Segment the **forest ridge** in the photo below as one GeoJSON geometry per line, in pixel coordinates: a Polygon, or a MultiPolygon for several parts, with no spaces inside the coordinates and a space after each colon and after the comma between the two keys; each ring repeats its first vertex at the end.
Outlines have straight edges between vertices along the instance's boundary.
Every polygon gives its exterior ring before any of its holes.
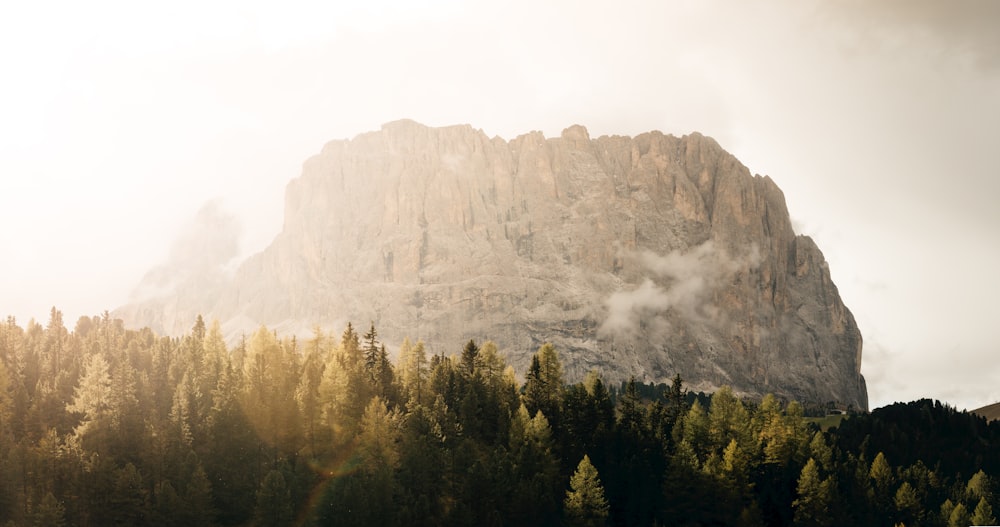
{"type": "Polygon", "coordinates": [[[0,525],[517,525],[943,525],[994,524],[1000,461],[1000,425],[930,400],[899,404],[846,418],[835,428],[821,430],[794,401],[783,403],[770,394],[759,401],[742,401],[725,386],[708,399],[686,394],[681,375],[653,398],[641,397],[650,390],[631,381],[618,390],[605,385],[598,372],[567,386],[557,348],[545,343],[533,356],[522,384],[493,342],[458,344],[453,355],[428,355],[422,342],[403,341],[397,361],[391,362],[374,324],[362,333],[349,324],[339,337],[317,330],[304,343],[262,327],[230,350],[216,321],[209,326],[198,316],[190,332],[181,337],[160,337],[148,329],[129,330],[111,316],[81,317],[70,332],[55,308],[45,326],[32,322],[22,329],[12,317],[0,325],[0,525]]]}

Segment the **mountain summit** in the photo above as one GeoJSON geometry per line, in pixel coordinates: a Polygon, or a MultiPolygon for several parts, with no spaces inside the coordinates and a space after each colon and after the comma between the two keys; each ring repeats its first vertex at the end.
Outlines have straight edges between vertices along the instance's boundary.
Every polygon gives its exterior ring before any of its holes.
{"type": "Polygon", "coordinates": [[[696,133],[679,138],[653,131],[635,137],[607,136],[592,139],[583,126],[571,126],[555,139],[534,131],[507,141],[466,125],[435,128],[400,120],[349,140],[330,142],[304,165],[302,176],[287,184],[283,230],[268,248],[244,261],[231,278],[215,274],[203,285],[198,272],[170,285],[117,311],[126,322],[177,335],[190,327],[197,313],[220,320],[228,334],[248,333],[261,324],[307,336],[316,325],[338,332],[348,320],[362,327],[373,321],[387,344],[398,344],[405,336],[426,341],[431,352],[456,353],[468,339],[495,341],[522,374],[539,344],[552,341],[560,352],[567,378],[576,381],[595,368],[611,382],[627,378],[661,382],[679,372],[691,388],[708,391],[724,384],[750,396],[771,392],[805,401],[834,401],[867,409],[866,386],[860,371],[862,339],[852,315],[842,302],[822,254],[812,239],[794,233],[782,192],[769,177],[756,176],[710,138],[696,133]]]}

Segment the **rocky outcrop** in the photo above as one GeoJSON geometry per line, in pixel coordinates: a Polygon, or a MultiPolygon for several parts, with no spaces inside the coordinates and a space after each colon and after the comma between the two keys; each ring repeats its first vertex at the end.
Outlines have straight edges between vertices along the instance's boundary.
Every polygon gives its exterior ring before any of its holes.
{"type": "Polygon", "coordinates": [[[694,389],[710,390],[725,383],[751,396],[769,392],[810,401],[837,401],[866,409],[868,396],[860,370],[862,341],[854,319],[840,298],[822,254],[810,238],[794,234],[781,189],[768,177],[755,176],[713,140],[696,133],[679,138],[652,131],[635,137],[590,137],[585,127],[573,126],[554,139],[535,131],[507,141],[464,126],[433,128],[401,120],[349,140],[331,142],[305,163],[302,175],[287,186],[283,231],[266,250],[247,259],[222,291],[197,303],[168,295],[121,308],[118,314],[128,322],[175,334],[187,329],[198,311],[221,320],[229,333],[248,332],[261,323],[306,335],[314,324],[339,331],[349,319],[362,326],[372,319],[390,345],[408,336],[425,340],[433,352],[456,353],[467,339],[494,340],[521,373],[539,344],[551,340],[559,349],[568,378],[576,380],[595,367],[612,382],[632,375],[648,381],[665,381],[678,371],[694,389]]]}

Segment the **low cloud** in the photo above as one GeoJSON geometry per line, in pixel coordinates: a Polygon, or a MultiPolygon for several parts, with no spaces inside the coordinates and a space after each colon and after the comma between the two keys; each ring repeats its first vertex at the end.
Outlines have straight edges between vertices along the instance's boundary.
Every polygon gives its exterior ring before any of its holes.
{"type": "Polygon", "coordinates": [[[239,241],[242,228],[236,217],[224,210],[217,199],[204,204],[192,220],[186,224],[172,244],[167,260],[148,271],[140,283],[133,291],[130,298],[133,303],[172,294],[185,285],[194,282],[204,283],[227,274],[227,267],[239,253],[239,241]]]}
{"type": "Polygon", "coordinates": [[[668,315],[672,313],[687,321],[698,323],[718,323],[721,314],[711,299],[713,293],[730,282],[739,270],[756,268],[760,260],[759,251],[755,245],[743,258],[732,258],[725,250],[717,248],[711,240],[685,252],[675,251],[662,256],[648,250],[634,255],[647,277],[633,290],[615,292],[607,300],[608,315],[598,331],[601,337],[634,337],[642,333],[653,333],[669,330],[668,315]]]}

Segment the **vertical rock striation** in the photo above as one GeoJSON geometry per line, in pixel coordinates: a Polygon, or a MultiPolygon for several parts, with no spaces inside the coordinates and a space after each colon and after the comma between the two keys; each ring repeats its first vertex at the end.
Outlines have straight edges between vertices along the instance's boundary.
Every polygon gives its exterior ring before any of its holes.
{"type": "Polygon", "coordinates": [[[267,249],[244,262],[222,293],[181,305],[170,295],[119,309],[125,320],[170,333],[186,330],[198,312],[220,319],[232,334],[263,324],[305,334],[314,324],[337,329],[350,320],[360,324],[373,320],[388,343],[399,343],[404,336],[424,339],[434,352],[455,353],[467,339],[493,339],[521,373],[539,344],[549,340],[559,348],[569,379],[578,379],[594,367],[612,382],[632,375],[648,381],[664,381],[679,372],[694,389],[710,390],[725,383],[751,396],[771,392],[808,401],[836,401],[867,409],[866,388],[860,370],[862,339],[850,311],[843,305],[822,254],[811,239],[794,233],[782,192],[769,177],[755,176],[711,139],[696,133],[679,138],[652,131],[635,137],[590,137],[585,127],[573,126],[554,139],[533,131],[507,142],[467,126],[432,128],[402,120],[348,140],[331,142],[304,164],[303,174],[287,186],[283,231],[267,249]]]}

